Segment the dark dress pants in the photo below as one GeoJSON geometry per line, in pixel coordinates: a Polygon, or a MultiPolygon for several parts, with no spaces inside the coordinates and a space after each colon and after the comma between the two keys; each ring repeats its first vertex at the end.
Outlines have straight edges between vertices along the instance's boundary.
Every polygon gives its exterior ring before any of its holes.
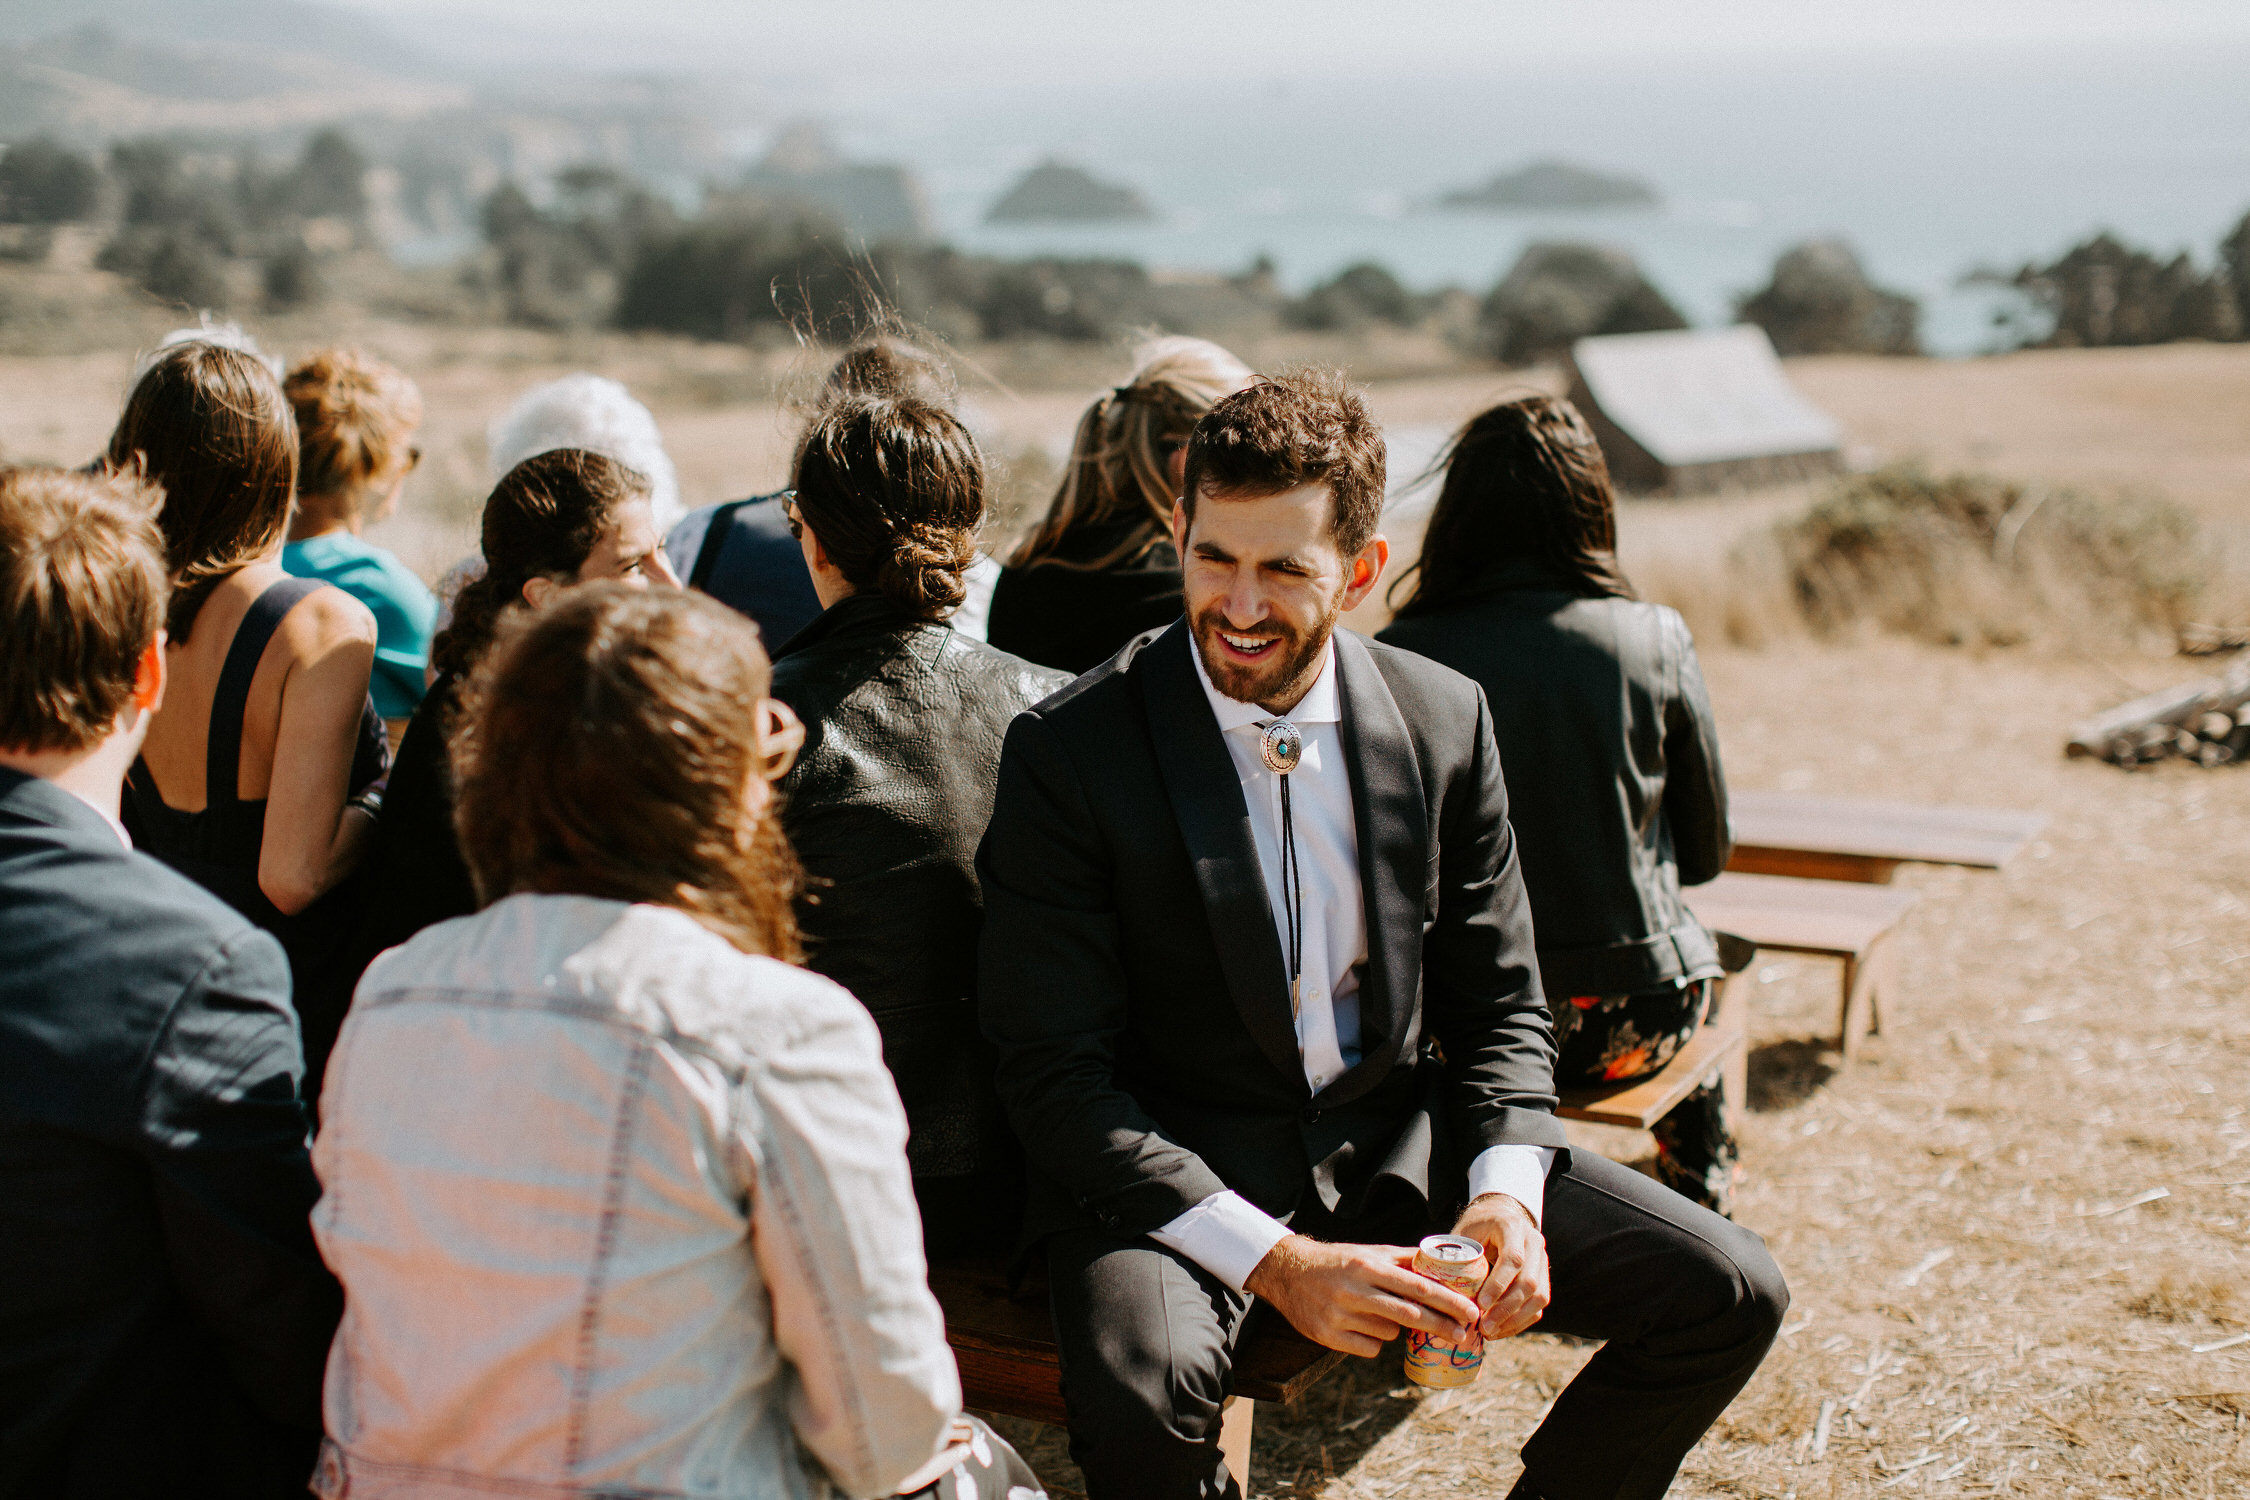
{"type": "MultiPolygon", "coordinates": [[[[1605,1341],[1565,1391],[1522,1451],[1528,1474],[1546,1500],[1660,1500],[1683,1459],[1756,1370],[1778,1331],[1789,1297],[1781,1273],[1757,1235],[1596,1154],[1574,1151],[1570,1166],[1549,1175],[1543,1217],[1554,1291],[1539,1330],[1605,1341]]],[[[1091,1500],[1236,1500],[1239,1494],[1218,1453],[1219,1412],[1231,1383],[1231,1357],[1249,1302],[1184,1258],[1149,1241],[1078,1229],[1051,1238],[1047,1255],[1073,1456],[1085,1474],[1091,1500]]],[[[1408,1231],[1302,1220],[1299,1227],[1321,1239],[1406,1243],[1417,1237],[1408,1231]]]]}

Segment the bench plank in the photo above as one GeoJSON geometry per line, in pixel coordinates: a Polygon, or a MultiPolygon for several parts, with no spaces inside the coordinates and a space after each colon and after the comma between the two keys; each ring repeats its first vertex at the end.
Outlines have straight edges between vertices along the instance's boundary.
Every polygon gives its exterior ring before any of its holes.
{"type": "MultiPolygon", "coordinates": [[[[957,1355],[968,1405],[1057,1424],[1063,1421],[1057,1349],[1045,1289],[1034,1281],[1021,1296],[1009,1296],[1004,1265],[998,1262],[968,1262],[932,1267],[929,1282],[945,1313],[948,1341],[957,1355]]],[[[1235,1395],[1251,1401],[1292,1401],[1343,1360],[1344,1355],[1314,1343],[1278,1317],[1259,1309],[1237,1348],[1234,1382],[1235,1395]]]]}
{"type": "Polygon", "coordinates": [[[1880,998],[1889,991],[1893,969],[1889,936],[1918,899],[1918,893],[1893,887],[1728,871],[1707,885],[1685,892],[1691,908],[1706,926],[1747,937],[1762,949],[1798,952],[1839,959],[1843,965],[1837,1048],[1849,1058],[1864,1036],[1880,1030],[1880,998]]]}
{"type": "Polygon", "coordinates": [[[1729,800],[1736,845],[1729,869],[1737,872],[1888,883],[1900,862],[1947,864],[1999,870],[2046,827],[2047,816],[2036,812],[1818,796],[1772,791],[1736,791],[1729,800]]]}
{"type": "Polygon", "coordinates": [[[1747,1051],[1747,1032],[1739,1022],[1703,1025],[1662,1070],[1644,1079],[1623,1085],[1564,1091],[1557,1113],[1563,1118],[1636,1129],[1650,1129],[1698,1087],[1731,1062],[1735,1054],[1747,1051]]]}

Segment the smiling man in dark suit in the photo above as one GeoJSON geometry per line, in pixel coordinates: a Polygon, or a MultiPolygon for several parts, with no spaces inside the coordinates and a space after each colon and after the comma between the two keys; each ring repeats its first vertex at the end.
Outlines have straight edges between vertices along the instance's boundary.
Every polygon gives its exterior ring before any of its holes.
{"type": "Polygon", "coordinates": [[[1527,1445],[1519,1498],[1653,1500],[1765,1355],[1788,1299],[1780,1273],[1755,1235],[1594,1154],[1572,1154],[1554,1113],[1553,1046],[1489,714],[1478,687],[1444,667],[1334,628],[1382,577],[1383,439],[1362,403],[1335,374],[1268,378],[1220,403],[1195,430],[1175,522],[1188,614],[1016,720],[1004,750],[994,817],[982,850],[981,1018],[1000,1055],[999,1085],[1035,1173],[1026,1235],[1046,1253],[1073,1447],[1094,1499],[1235,1495],[1216,1445],[1234,1345],[1255,1297],[1322,1344],[1365,1356],[1405,1328],[1503,1339],[1532,1325],[1606,1341],[1527,1445]],[[1494,1268],[1473,1304],[1407,1269],[1418,1237],[1447,1228],[1485,1244],[1494,1268]]]}

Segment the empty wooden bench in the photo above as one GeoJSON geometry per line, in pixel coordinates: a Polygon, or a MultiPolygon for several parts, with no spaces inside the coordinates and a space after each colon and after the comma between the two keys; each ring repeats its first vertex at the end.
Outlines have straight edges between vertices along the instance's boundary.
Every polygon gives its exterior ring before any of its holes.
{"type": "MultiPolygon", "coordinates": [[[[948,1339],[959,1367],[967,1407],[1058,1425],[1065,1424],[1057,1351],[1045,1285],[1036,1278],[1014,1297],[1009,1294],[1004,1265],[995,1261],[932,1267],[930,1283],[945,1313],[948,1339]]],[[[1291,1402],[1346,1357],[1314,1343],[1262,1305],[1253,1309],[1235,1355],[1234,1391],[1224,1411],[1220,1446],[1230,1469],[1246,1494],[1254,1402],[1291,1402]]]]}
{"type": "Polygon", "coordinates": [[[1841,960],[1842,976],[1837,1048],[1849,1058],[1864,1036],[1880,1030],[1880,1006],[1893,978],[1892,933],[1918,898],[1915,892],[1887,886],[1731,872],[1686,893],[1690,905],[1704,925],[1740,934],[1763,949],[1816,955],[1841,960]]]}
{"type": "Polygon", "coordinates": [[[1999,869],[2041,832],[2048,820],[2044,814],[2009,810],[1811,796],[1784,792],[1736,791],[1729,800],[1735,841],[1729,872],[1888,884],[1900,863],[1946,864],[1999,869]]]}

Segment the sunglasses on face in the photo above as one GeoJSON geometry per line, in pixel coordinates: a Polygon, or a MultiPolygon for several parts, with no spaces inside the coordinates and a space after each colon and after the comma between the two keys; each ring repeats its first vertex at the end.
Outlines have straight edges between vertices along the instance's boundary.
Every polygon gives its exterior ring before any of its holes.
{"type": "Polygon", "coordinates": [[[796,503],[794,491],[783,491],[781,496],[787,528],[793,539],[801,540],[803,535],[803,520],[802,515],[796,503]]]}
{"type": "Polygon", "coordinates": [[[767,698],[759,705],[759,773],[768,782],[779,781],[791,769],[806,738],[805,726],[787,705],[773,698],[767,698]]]}

